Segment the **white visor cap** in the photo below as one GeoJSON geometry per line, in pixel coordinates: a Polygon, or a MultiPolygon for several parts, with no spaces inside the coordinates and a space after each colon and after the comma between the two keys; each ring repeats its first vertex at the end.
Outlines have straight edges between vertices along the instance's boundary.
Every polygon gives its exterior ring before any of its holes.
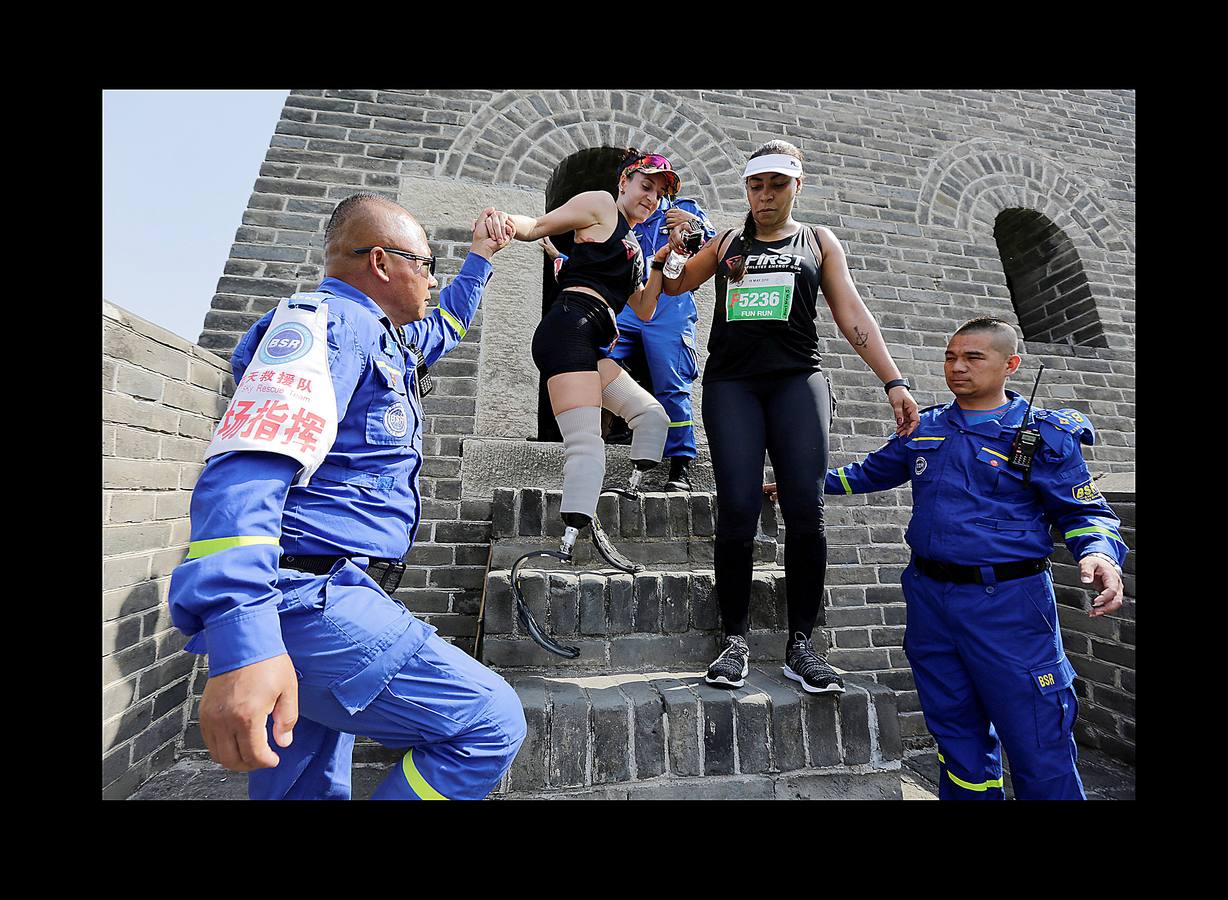
{"type": "Polygon", "coordinates": [[[770,172],[783,174],[793,177],[802,177],[803,171],[801,162],[793,156],[782,154],[769,154],[749,159],[743,174],[743,179],[770,172]]]}

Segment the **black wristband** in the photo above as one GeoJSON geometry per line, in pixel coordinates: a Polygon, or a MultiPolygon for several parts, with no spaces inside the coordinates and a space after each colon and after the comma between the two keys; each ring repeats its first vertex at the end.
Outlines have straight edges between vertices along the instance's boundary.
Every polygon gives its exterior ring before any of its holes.
{"type": "Polygon", "coordinates": [[[650,263],[651,268],[655,270],[663,270],[665,263],[664,261],[659,261],[653,258],[650,263]]]}
{"type": "Polygon", "coordinates": [[[911,391],[911,385],[906,378],[899,378],[886,382],[884,385],[884,390],[888,395],[891,389],[897,386],[902,386],[911,391]]]}

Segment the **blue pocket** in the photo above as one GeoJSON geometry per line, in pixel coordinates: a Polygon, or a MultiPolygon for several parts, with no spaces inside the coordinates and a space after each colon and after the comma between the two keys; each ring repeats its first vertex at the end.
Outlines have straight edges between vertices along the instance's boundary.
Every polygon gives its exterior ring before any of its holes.
{"type": "Polygon", "coordinates": [[[1034,696],[1037,742],[1041,747],[1058,744],[1068,739],[1078,712],[1078,701],[1072,686],[1076,674],[1068,659],[1064,656],[1052,663],[1030,669],[1029,674],[1033,685],[1036,689],[1034,696]]]}

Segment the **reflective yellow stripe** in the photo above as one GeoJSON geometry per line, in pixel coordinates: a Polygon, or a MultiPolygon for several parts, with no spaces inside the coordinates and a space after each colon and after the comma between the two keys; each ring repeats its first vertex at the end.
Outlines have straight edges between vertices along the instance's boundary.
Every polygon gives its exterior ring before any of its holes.
{"type": "Polygon", "coordinates": [[[1069,539],[1076,536],[1093,533],[1101,533],[1109,536],[1121,542],[1122,538],[1115,532],[1105,527],[1099,526],[1091,526],[1066,532],[1063,539],[1069,539]]]}
{"type": "Polygon", "coordinates": [[[442,307],[437,307],[438,311],[447,323],[451,325],[460,338],[464,337],[466,333],[466,329],[451,315],[442,307]]]}
{"type": "Polygon", "coordinates": [[[257,545],[278,545],[280,541],[278,537],[258,536],[239,536],[235,537],[220,538],[190,542],[188,559],[200,558],[222,551],[242,546],[257,545]]]}
{"type": "MultiPolygon", "coordinates": [[[[972,791],[983,792],[990,788],[1003,788],[1003,779],[1001,778],[988,780],[978,784],[974,784],[963,780],[954,775],[947,768],[947,776],[956,784],[961,787],[972,791]]],[[[937,758],[945,765],[945,760],[940,752],[937,758]]]]}
{"type": "Polygon", "coordinates": [[[912,440],[919,441],[941,441],[945,440],[945,437],[917,437],[912,440]]]}
{"type": "Polygon", "coordinates": [[[687,421],[673,422],[669,422],[669,427],[675,427],[690,426],[694,425],[694,420],[685,420],[687,421]]]}
{"type": "Polygon", "coordinates": [[[844,467],[842,467],[837,470],[840,478],[844,486],[846,494],[852,495],[853,491],[845,475],[844,467]]]}
{"type": "Polygon", "coordinates": [[[1004,455],[983,446],[981,449],[992,454],[993,455],[1005,460],[1009,461],[1008,457],[1004,455]]]}
{"type": "Polygon", "coordinates": [[[413,763],[412,756],[413,752],[411,748],[403,758],[403,771],[410,786],[421,800],[447,800],[447,798],[429,785],[413,763]]]}

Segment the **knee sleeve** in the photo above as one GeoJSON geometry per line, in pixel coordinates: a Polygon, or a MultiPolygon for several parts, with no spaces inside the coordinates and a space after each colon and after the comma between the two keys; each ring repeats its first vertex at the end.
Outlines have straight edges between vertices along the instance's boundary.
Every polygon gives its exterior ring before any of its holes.
{"type": "Polygon", "coordinates": [[[627,372],[622,372],[602,391],[602,405],[625,420],[633,432],[630,453],[631,460],[645,460],[657,463],[661,461],[669,427],[669,418],[660,403],[650,394],[637,384],[627,372]]]}
{"type": "Polygon", "coordinates": [[[594,517],[605,471],[605,455],[601,432],[601,409],[596,407],[579,407],[557,415],[556,420],[563,438],[564,452],[564,469],[563,492],[560,513],[572,512],[594,517]]]}

